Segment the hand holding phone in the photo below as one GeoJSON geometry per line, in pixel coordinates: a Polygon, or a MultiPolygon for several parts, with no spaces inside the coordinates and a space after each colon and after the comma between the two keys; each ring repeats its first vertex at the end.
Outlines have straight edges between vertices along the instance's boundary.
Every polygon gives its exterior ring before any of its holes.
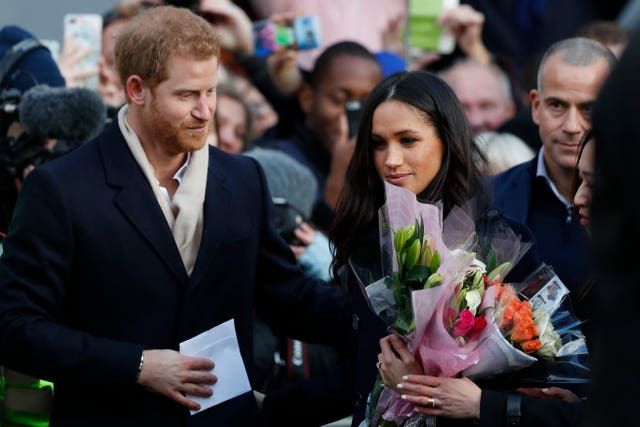
{"type": "Polygon", "coordinates": [[[62,49],[65,56],[63,65],[71,69],[66,70],[65,77],[70,76],[74,77],[75,85],[86,87],[92,89],[97,89],[99,82],[99,77],[98,72],[101,55],[102,35],[102,17],[98,14],[67,14],[64,18],[64,38],[66,46],[62,49]]]}
{"type": "Polygon", "coordinates": [[[437,22],[438,18],[442,12],[459,4],[459,0],[409,0],[409,19],[408,23],[409,29],[409,44],[413,47],[418,47],[430,51],[437,51],[444,54],[449,54],[454,50],[456,42],[455,36],[451,33],[442,29],[437,22]]]}
{"type": "Polygon", "coordinates": [[[266,20],[258,21],[253,24],[255,51],[256,56],[262,57],[267,56],[283,47],[292,47],[298,49],[312,49],[321,46],[321,36],[318,18],[314,16],[306,16],[294,18],[292,27],[279,24],[271,20],[266,20]]]}

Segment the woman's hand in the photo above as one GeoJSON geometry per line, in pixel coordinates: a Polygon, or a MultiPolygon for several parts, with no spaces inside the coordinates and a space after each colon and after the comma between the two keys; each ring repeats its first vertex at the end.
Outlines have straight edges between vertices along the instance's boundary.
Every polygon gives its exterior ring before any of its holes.
{"type": "MultiPolygon", "coordinates": [[[[281,46],[279,49],[267,57],[267,65],[270,76],[277,88],[284,93],[289,94],[294,94],[301,86],[303,82],[302,74],[297,64],[297,51],[292,47],[287,47],[281,46]]],[[[277,25],[285,27],[293,28],[293,23],[296,16],[294,12],[284,12],[271,15],[269,19],[277,25]]]]}
{"type": "Polygon", "coordinates": [[[385,384],[399,393],[404,392],[396,387],[402,380],[403,376],[410,374],[423,374],[422,368],[419,362],[413,354],[409,352],[404,341],[399,336],[392,334],[380,340],[381,353],[378,356],[378,368],[381,376],[385,384]]]}
{"type": "Polygon", "coordinates": [[[484,24],[484,15],[470,6],[463,4],[443,11],[438,20],[439,25],[450,32],[456,37],[457,43],[461,50],[467,55],[474,58],[478,61],[487,64],[491,62],[491,55],[482,41],[482,31],[484,24]]]}
{"type": "Polygon", "coordinates": [[[308,246],[312,244],[315,239],[315,230],[311,226],[304,222],[299,225],[299,227],[294,230],[294,236],[299,240],[302,245],[290,245],[290,247],[294,253],[298,262],[306,251],[308,246]]]}
{"type": "Polygon", "coordinates": [[[210,22],[212,26],[219,34],[221,46],[229,51],[238,53],[242,55],[253,55],[254,51],[252,22],[242,8],[228,0],[201,0],[199,10],[202,16],[210,22]]]}
{"type": "Polygon", "coordinates": [[[92,53],[92,49],[87,46],[82,46],[77,43],[70,37],[66,37],[63,43],[63,47],[57,64],[59,69],[65,80],[67,87],[78,87],[82,86],[84,79],[98,75],[99,71],[99,66],[86,68],[82,66],[82,60],[92,53]]]}
{"type": "Polygon", "coordinates": [[[481,390],[477,385],[467,378],[445,378],[422,375],[409,375],[404,377],[398,387],[401,397],[408,402],[415,404],[418,413],[457,419],[468,418],[480,418],[480,410],[481,390]]]}
{"type": "Polygon", "coordinates": [[[540,398],[555,398],[570,403],[575,403],[581,399],[569,390],[556,387],[550,387],[548,388],[519,388],[518,391],[522,393],[531,397],[540,398]]]}

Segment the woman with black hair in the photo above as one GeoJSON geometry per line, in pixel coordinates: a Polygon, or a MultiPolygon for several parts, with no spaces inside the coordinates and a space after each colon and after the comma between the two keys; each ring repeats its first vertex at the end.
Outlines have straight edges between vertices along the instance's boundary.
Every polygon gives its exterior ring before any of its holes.
{"type": "MultiPolygon", "coordinates": [[[[346,174],[345,185],[338,204],[331,236],[335,246],[334,271],[335,277],[341,277],[353,307],[353,325],[357,343],[354,352],[355,367],[352,374],[355,387],[355,404],[352,426],[359,426],[365,415],[367,397],[373,386],[377,374],[376,363],[381,341],[388,334],[386,326],[370,309],[361,291],[362,287],[382,276],[378,236],[378,210],[385,202],[384,182],[411,190],[422,203],[442,203],[444,216],[455,206],[471,208],[476,221],[476,229],[479,239],[488,238],[499,223],[504,222],[526,241],[532,239],[530,232],[524,227],[502,217],[499,212],[491,208],[483,188],[482,174],[485,160],[477,149],[463,109],[452,90],[438,76],[422,71],[395,73],[379,84],[367,98],[363,111],[355,150],[346,174]]],[[[453,379],[461,403],[469,407],[459,411],[456,418],[479,418],[481,394],[484,406],[491,405],[492,411],[482,410],[504,417],[507,393],[496,394],[484,393],[468,379],[453,379]]],[[[530,250],[512,276],[533,271],[540,263],[535,252],[530,250]]],[[[414,364],[415,372],[422,373],[420,367],[414,364]]]]}

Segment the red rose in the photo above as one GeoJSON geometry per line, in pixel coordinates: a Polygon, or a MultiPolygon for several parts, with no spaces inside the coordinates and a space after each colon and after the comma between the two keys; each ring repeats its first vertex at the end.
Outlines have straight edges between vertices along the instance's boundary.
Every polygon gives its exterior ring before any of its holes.
{"type": "Polygon", "coordinates": [[[475,321],[475,317],[469,309],[464,309],[459,313],[459,317],[456,321],[453,331],[453,336],[456,337],[464,336],[473,328],[475,321]]]}

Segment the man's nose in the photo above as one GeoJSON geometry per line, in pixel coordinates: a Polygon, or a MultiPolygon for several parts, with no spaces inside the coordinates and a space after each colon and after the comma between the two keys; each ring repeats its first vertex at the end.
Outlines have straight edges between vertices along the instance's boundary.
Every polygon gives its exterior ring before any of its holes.
{"type": "Polygon", "coordinates": [[[211,120],[215,106],[215,100],[213,103],[207,95],[201,95],[198,99],[192,113],[195,117],[203,121],[207,121],[211,120]]]}
{"type": "Polygon", "coordinates": [[[574,134],[582,132],[584,130],[583,127],[584,121],[579,112],[576,108],[569,108],[563,124],[563,130],[567,133],[574,134]]]}

